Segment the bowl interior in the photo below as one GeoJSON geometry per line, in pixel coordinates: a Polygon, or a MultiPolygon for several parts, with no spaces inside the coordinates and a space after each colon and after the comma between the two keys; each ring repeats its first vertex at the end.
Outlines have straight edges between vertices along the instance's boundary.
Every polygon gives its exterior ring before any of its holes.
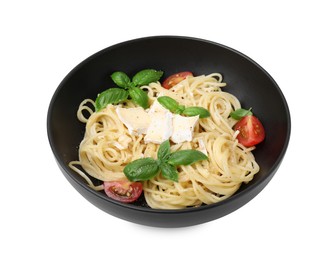
{"type": "MultiPolygon", "coordinates": [[[[164,77],[182,71],[191,71],[196,75],[209,74],[217,71],[222,74],[227,85],[224,90],[237,96],[244,108],[252,108],[254,113],[262,122],[266,131],[266,140],[260,144],[254,152],[256,159],[262,169],[249,184],[243,185],[237,193],[254,186],[270,177],[278,167],[284,155],[288,144],[290,133],[290,117],[288,107],[284,97],[276,83],[266,71],[248,57],[226,46],[203,40],[191,38],[167,36],[138,39],[115,45],[105,49],[93,55],[81,63],[66,76],[57,89],[50,104],[48,116],[48,134],[51,147],[62,170],[77,182],[86,187],[84,180],[68,168],[67,163],[78,158],[78,147],[84,135],[84,125],[77,120],[76,113],[80,102],[86,98],[96,99],[97,94],[113,86],[110,76],[113,71],[123,71],[131,75],[142,69],[151,68],[164,71],[164,77]]],[[[134,207],[141,207],[145,206],[143,201],[139,201],[134,207]]]]}

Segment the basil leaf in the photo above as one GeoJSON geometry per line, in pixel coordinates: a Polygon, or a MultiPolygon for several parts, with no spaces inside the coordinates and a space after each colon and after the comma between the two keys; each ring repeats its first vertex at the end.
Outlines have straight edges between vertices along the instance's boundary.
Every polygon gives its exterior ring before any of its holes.
{"type": "Polygon", "coordinates": [[[111,77],[115,84],[120,87],[127,89],[128,87],[130,83],[131,82],[129,77],[123,72],[115,72],[113,73],[112,73],[111,77]]]}
{"type": "Polygon", "coordinates": [[[98,111],[104,108],[109,104],[116,104],[125,101],[128,97],[128,91],[118,88],[111,88],[104,91],[98,95],[95,101],[95,107],[96,111],[98,111]]]}
{"type": "Polygon", "coordinates": [[[209,158],[206,155],[199,151],[195,150],[181,150],[173,153],[172,152],[168,160],[168,163],[174,166],[183,165],[189,165],[201,160],[205,160],[209,158]]]}
{"type": "Polygon", "coordinates": [[[208,110],[202,107],[198,107],[194,106],[195,107],[187,107],[182,113],[183,115],[188,116],[194,116],[199,115],[200,118],[205,118],[210,116],[210,114],[208,110]]]}
{"type": "Polygon", "coordinates": [[[140,106],[144,108],[145,109],[149,107],[149,99],[147,93],[138,87],[130,87],[129,90],[129,94],[134,103],[135,103],[140,106]]]}
{"type": "Polygon", "coordinates": [[[160,166],[161,170],[161,172],[164,178],[171,180],[175,182],[178,182],[178,172],[175,167],[170,164],[166,163],[162,163],[160,166]]]}
{"type": "Polygon", "coordinates": [[[185,106],[180,106],[177,101],[170,97],[166,96],[162,96],[157,98],[158,102],[165,108],[172,112],[173,113],[179,114],[182,113],[183,110],[184,112],[185,106]]]}
{"type": "Polygon", "coordinates": [[[159,171],[159,166],[157,161],[152,158],[147,157],[149,158],[143,158],[133,161],[126,166],[123,171],[127,178],[131,181],[141,181],[148,180],[154,177],[159,171]]]}
{"type": "Polygon", "coordinates": [[[248,110],[241,108],[239,109],[238,109],[230,113],[230,115],[233,119],[238,120],[239,120],[245,116],[254,114],[251,112],[251,108],[248,110]]]}
{"type": "Polygon", "coordinates": [[[167,140],[162,143],[161,144],[158,150],[157,156],[159,160],[164,161],[167,159],[170,154],[170,144],[169,140],[167,140]]]}
{"type": "Polygon", "coordinates": [[[151,69],[146,69],[137,73],[132,79],[132,81],[136,86],[140,86],[147,85],[152,82],[156,82],[157,81],[162,77],[163,73],[162,71],[158,71],[151,69]]]}
{"type": "Polygon", "coordinates": [[[182,114],[185,109],[185,106],[183,105],[179,105],[179,106],[175,111],[174,113],[177,114],[182,114]]]}

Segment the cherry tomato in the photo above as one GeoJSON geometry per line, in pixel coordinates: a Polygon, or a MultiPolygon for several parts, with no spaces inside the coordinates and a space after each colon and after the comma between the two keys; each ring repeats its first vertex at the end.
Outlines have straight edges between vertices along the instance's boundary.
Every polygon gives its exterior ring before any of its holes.
{"type": "Polygon", "coordinates": [[[133,202],[138,199],[142,192],[142,183],[140,182],[118,181],[105,181],[104,184],[104,190],[108,197],[109,197],[116,200],[121,202],[128,203],[133,202]]]}
{"type": "Polygon", "coordinates": [[[239,130],[240,132],[237,137],[238,141],[243,145],[246,147],[250,147],[255,145],[258,144],[264,140],[265,136],[265,131],[263,126],[259,119],[252,115],[249,115],[244,117],[237,122],[234,127],[234,131],[239,130]]]}
{"type": "Polygon", "coordinates": [[[186,71],[184,72],[180,72],[172,75],[165,79],[162,85],[164,88],[169,89],[177,84],[183,80],[187,77],[189,76],[193,76],[194,75],[190,72],[186,71]]]}

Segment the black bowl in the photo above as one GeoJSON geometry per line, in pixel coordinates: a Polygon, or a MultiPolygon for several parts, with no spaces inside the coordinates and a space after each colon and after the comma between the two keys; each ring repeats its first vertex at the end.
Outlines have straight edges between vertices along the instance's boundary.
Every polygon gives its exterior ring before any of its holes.
{"type": "Polygon", "coordinates": [[[285,154],[289,141],[291,127],[289,109],[285,99],[277,84],[267,72],[250,58],[231,48],[205,40],[186,37],[164,36],[157,36],[137,39],[121,43],[107,48],[91,56],[82,62],[69,73],[60,84],[54,94],[49,107],[47,122],[48,136],[51,148],[61,170],[67,179],[80,194],[97,207],[117,217],[133,222],[146,225],[164,227],[178,227],[194,225],[213,220],[228,214],[241,207],[255,197],[267,184],[275,174],[285,154]],[[267,134],[264,142],[259,144],[254,154],[261,169],[251,182],[241,187],[237,193],[227,200],[210,205],[179,210],[161,210],[148,208],[143,200],[133,204],[122,204],[109,198],[102,192],[97,192],[89,188],[84,180],[69,169],[68,162],[78,159],[78,146],[83,137],[84,131],[84,125],[77,120],[76,113],[78,106],[83,99],[88,98],[96,99],[97,94],[112,86],[110,76],[111,72],[118,70],[123,71],[131,75],[144,68],[152,68],[164,71],[165,75],[169,75],[182,71],[192,71],[195,75],[208,74],[216,71],[222,74],[227,85],[224,90],[237,96],[244,108],[252,107],[253,111],[262,122],[267,134]]]}

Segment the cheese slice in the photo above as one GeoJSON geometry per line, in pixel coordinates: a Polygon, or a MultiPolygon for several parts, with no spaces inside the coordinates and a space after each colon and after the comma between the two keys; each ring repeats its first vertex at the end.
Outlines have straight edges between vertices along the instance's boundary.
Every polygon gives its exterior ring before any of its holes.
{"type": "Polygon", "coordinates": [[[198,141],[199,147],[200,148],[196,149],[203,153],[207,156],[208,156],[208,153],[205,145],[204,140],[203,138],[199,138],[198,141]]]}
{"type": "Polygon", "coordinates": [[[152,104],[148,112],[150,114],[162,112],[170,112],[170,111],[162,106],[157,99],[152,103],[152,104]]]}
{"type": "Polygon", "coordinates": [[[194,128],[199,119],[199,116],[186,117],[178,115],[174,115],[172,122],[173,126],[173,129],[171,139],[174,143],[179,143],[187,141],[192,141],[194,128]]]}
{"type": "Polygon", "coordinates": [[[131,135],[135,135],[146,134],[151,121],[150,116],[145,111],[142,107],[130,108],[126,108],[117,107],[116,112],[119,118],[122,122],[128,129],[128,130],[131,135]]]}
{"type": "Polygon", "coordinates": [[[166,140],[169,139],[172,134],[172,120],[173,116],[171,112],[167,111],[163,111],[159,112],[154,112],[149,114],[150,116],[151,122],[148,129],[145,137],[144,138],[145,143],[151,143],[160,144],[166,140]]]}

